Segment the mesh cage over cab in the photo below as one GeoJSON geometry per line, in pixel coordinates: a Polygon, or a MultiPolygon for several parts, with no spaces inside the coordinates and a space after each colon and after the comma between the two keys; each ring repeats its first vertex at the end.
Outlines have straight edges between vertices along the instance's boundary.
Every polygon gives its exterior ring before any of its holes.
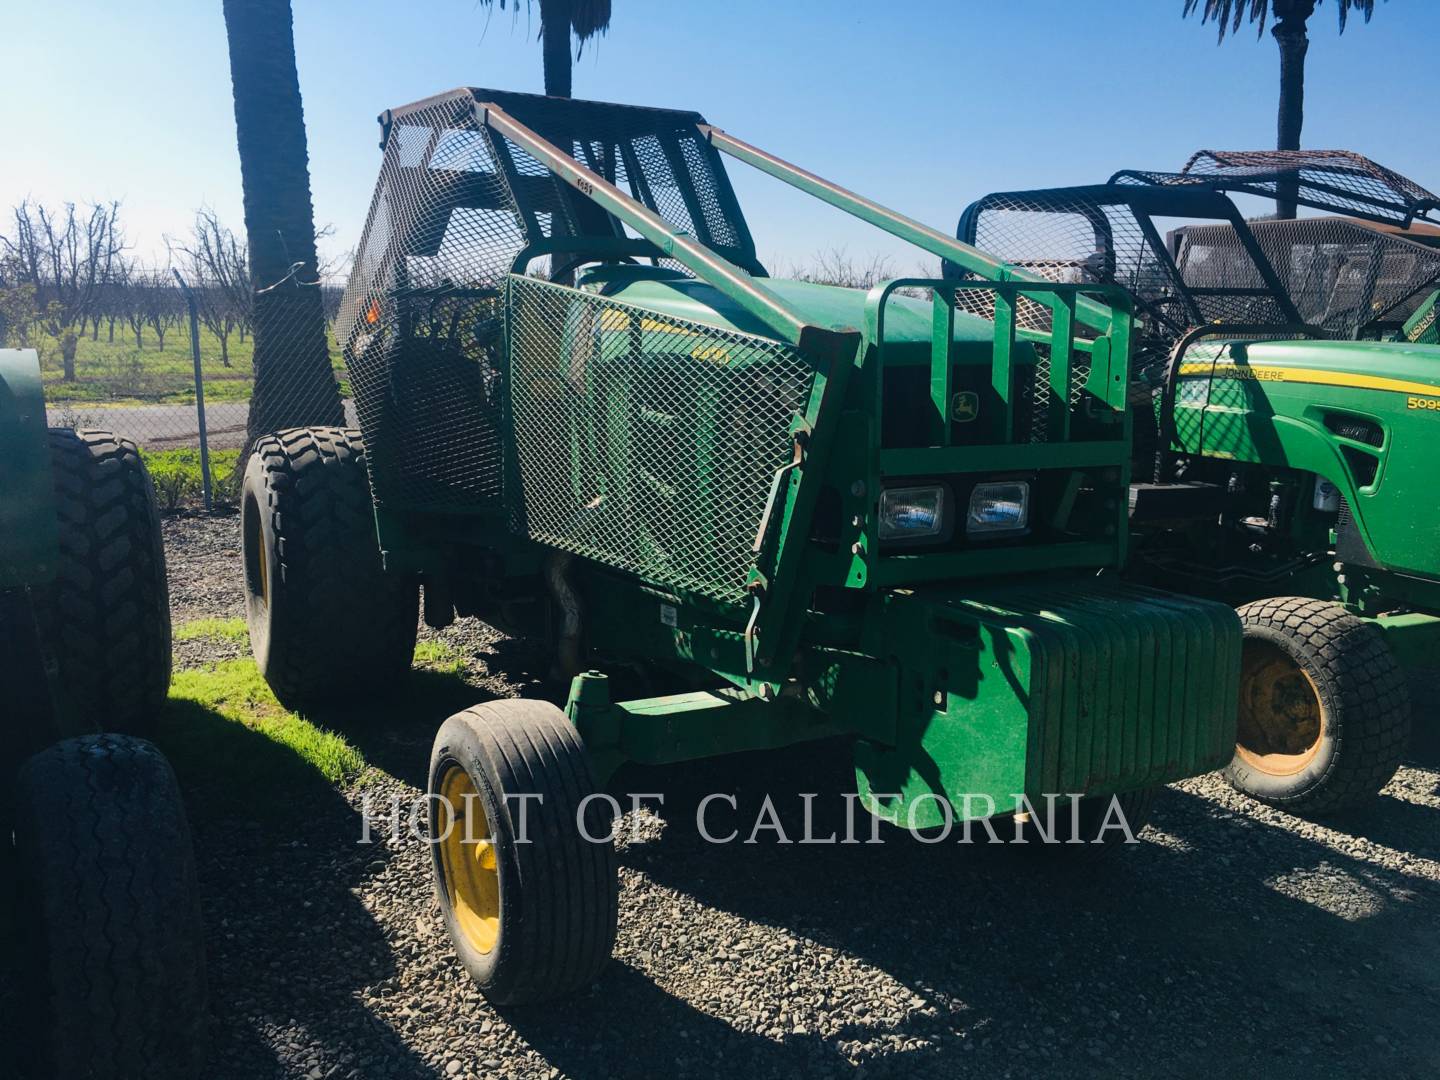
{"type": "MultiPolygon", "coordinates": [[[[1440,249],[1385,229],[1342,218],[1309,218],[1251,221],[1248,227],[1305,322],[1343,336],[1396,333],[1440,280],[1440,249]]],[[[1177,229],[1177,262],[1188,285],[1222,284],[1254,267],[1235,230],[1231,225],[1202,225],[1177,229]]],[[[1425,227],[1429,243],[1440,243],[1440,231],[1425,227]]]]}
{"type": "Polygon", "coordinates": [[[1383,223],[1407,226],[1415,219],[1440,220],[1440,197],[1409,179],[1355,152],[1339,150],[1200,151],[1196,152],[1179,173],[1144,170],[1123,170],[1111,179],[1121,184],[1199,186],[1273,199],[1280,194],[1289,194],[1298,204],[1328,212],[1358,216],[1383,223]]]}
{"type": "Polygon", "coordinates": [[[384,160],[336,327],[367,445],[376,502],[413,509],[444,510],[498,505],[503,496],[501,289],[505,278],[525,249],[555,241],[547,253],[559,271],[591,255],[613,257],[615,241],[633,240],[619,220],[560,179],[512,140],[484,123],[484,104],[491,103],[649,208],[677,232],[687,233],[751,273],[764,273],[719,157],[700,132],[698,114],[469,88],[453,92],[385,114],[384,160]]]}
{"type": "Polygon", "coordinates": [[[591,293],[513,275],[505,285],[510,351],[510,383],[518,484],[510,494],[512,528],[529,538],[640,575],[653,582],[722,600],[738,600],[753,559],[752,549],[776,472],[791,460],[791,422],[806,411],[815,370],[797,350],[781,342],[666,316],[591,293]]]}
{"type": "MultiPolygon", "coordinates": [[[[1136,335],[1132,378],[1142,384],[1156,382],[1168,361],[1170,348],[1191,327],[1213,322],[1287,324],[1295,321],[1273,283],[1267,281],[1260,264],[1241,247],[1236,257],[1225,259],[1224,272],[1196,289],[1181,275],[1154,222],[1155,217],[1241,221],[1232,204],[1209,191],[1152,190],[1110,184],[987,194],[965,210],[957,232],[959,238],[1045,280],[1061,283],[1116,284],[1135,297],[1136,335]]],[[[1044,305],[1021,299],[1016,309],[1017,326],[1045,334],[1051,329],[1051,313],[1044,305]]],[[[960,290],[957,300],[978,316],[993,318],[993,295],[981,290],[960,290]]],[[[946,264],[945,276],[959,280],[974,279],[959,268],[946,264]]]]}

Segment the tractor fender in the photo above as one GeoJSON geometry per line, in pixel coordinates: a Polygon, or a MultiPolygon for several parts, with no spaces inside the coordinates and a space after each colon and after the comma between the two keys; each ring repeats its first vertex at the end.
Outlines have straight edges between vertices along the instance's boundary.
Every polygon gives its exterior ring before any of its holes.
{"type": "Polygon", "coordinates": [[[32,349],[0,349],[0,588],[40,585],[52,581],[57,570],[58,538],[55,497],[47,432],[47,423],[38,355],[32,349]]]}

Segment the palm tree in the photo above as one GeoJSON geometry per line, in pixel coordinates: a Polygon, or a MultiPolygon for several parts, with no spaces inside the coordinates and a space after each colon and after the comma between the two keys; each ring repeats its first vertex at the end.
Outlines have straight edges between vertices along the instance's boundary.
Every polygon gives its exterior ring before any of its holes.
{"type": "MultiPolygon", "coordinates": [[[[1308,47],[1307,24],[1321,0],[1184,0],[1183,18],[1200,10],[1202,23],[1213,21],[1218,25],[1219,41],[1223,42],[1228,29],[1233,35],[1247,19],[1258,26],[1257,37],[1262,35],[1268,16],[1273,15],[1274,23],[1271,32],[1280,50],[1280,89],[1277,128],[1277,150],[1299,150],[1303,120],[1304,64],[1308,47]]],[[[1373,14],[1376,0],[1336,0],[1340,33],[1344,32],[1350,11],[1358,11],[1367,23],[1373,14]]],[[[1277,198],[1277,217],[1295,218],[1295,198],[1282,187],[1277,198]]]]}
{"type": "MultiPolygon", "coordinates": [[[[577,43],[577,57],[585,42],[608,31],[611,15],[611,0],[538,0],[540,12],[540,37],[542,48],[545,93],[551,96],[570,97],[572,92],[572,60],[569,52],[572,33],[577,43]]],[[[487,7],[495,6],[496,0],[479,0],[487,7]]],[[[499,7],[504,11],[508,0],[498,0],[499,7]]],[[[510,0],[518,14],[520,0],[510,0]]],[[[527,10],[533,0],[525,0],[527,10]]]]}
{"type": "Polygon", "coordinates": [[[253,303],[254,383],[247,423],[246,445],[239,462],[242,469],[254,440],[269,431],[291,426],[344,424],[344,414],[330,358],[318,273],[315,229],[308,171],[308,150],[296,64],[290,0],[223,0],[230,60],[253,303]]]}

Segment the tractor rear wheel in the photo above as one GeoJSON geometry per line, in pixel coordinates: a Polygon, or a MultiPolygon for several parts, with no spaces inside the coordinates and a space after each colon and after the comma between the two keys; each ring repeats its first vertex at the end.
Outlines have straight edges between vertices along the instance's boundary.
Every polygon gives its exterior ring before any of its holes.
{"type": "Polygon", "coordinates": [[[412,665],[418,619],[418,584],[412,579],[385,573],[377,541],[363,444],[359,431],[332,427],[284,430],[257,440],[245,472],[242,491],[242,530],[247,620],[252,650],[259,669],[283,705],[304,708],[334,703],[393,686],[412,665]]]}
{"type": "Polygon", "coordinates": [[[62,741],[29,759],[18,771],[14,834],[19,897],[17,925],[21,941],[21,984],[26,988],[27,1024],[37,1076],[57,1078],[192,1078],[201,1074],[205,1015],[204,949],[191,840],[176,779],[167,761],[150,742],[119,735],[97,735],[62,741]]]}
{"type": "Polygon", "coordinates": [[[1412,720],[1405,675],[1379,630],[1335,603],[1300,597],[1280,597],[1250,603],[1238,609],[1244,632],[1237,751],[1224,775],[1236,789],[1270,805],[1299,814],[1326,814],[1354,808],[1370,800],[1394,776],[1408,745],[1412,720]]]}
{"type": "Polygon", "coordinates": [[[593,796],[597,788],[586,750],[563,712],[547,702],[518,699],[486,703],[450,717],[437,732],[429,770],[430,837],[437,894],[449,935],[465,967],[491,1002],[507,1004],[547,1000],[577,991],[591,982],[609,959],[616,939],[618,880],[609,803],[593,796]]]}
{"type": "Polygon", "coordinates": [[[171,672],[171,627],[163,545],[152,482],[134,443],[104,431],[78,431],[60,428],[48,431],[58,515],[59,553],[55,582],[35,592],[36,619],[59,668],[59,684],[75,716],[98,719],[107,729],[136,734],[148,733],[167,696],[171,672]]]}

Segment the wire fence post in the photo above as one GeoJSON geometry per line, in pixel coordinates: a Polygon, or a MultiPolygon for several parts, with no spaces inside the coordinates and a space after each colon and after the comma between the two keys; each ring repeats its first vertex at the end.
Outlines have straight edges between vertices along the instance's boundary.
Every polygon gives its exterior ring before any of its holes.
{"type": "Polygon", "coordinates": [[[193,364],[203,498],[204,507],[207,512],[213,509],[211,476],[210,469],[199,336],[199,319],[197,301],[192,291],[178,270],[171,270],[184,295],[188,310],[192,359],[193,364]]]}

